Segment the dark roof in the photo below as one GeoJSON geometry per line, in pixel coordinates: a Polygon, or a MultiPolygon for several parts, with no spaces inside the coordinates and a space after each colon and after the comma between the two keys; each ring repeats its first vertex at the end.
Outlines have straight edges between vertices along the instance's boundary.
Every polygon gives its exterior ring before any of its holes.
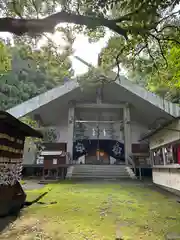
{"type": "Polygon", "coordinates": [[[0,125],[3,122],[7,123],[9,126],[14,127],[20,130],[24,135],[25,136],[42,138],[43,137],[42,134],[38,131],[32,128],[26,124],[22,122],[7,112],[3,111],[0,111],[0,125]]]}
{"type": "Polygon", "coordinates": [[[145,140],[152,136],[156,133],[158,132],[172,123],[176,120],[180,119],[180,116],[176,117],[175,117],[172,119],[167,121],[160,126],[155,129],[154,129],[148,133],[143,136],[140,140],[140,141],[145,140]]]}

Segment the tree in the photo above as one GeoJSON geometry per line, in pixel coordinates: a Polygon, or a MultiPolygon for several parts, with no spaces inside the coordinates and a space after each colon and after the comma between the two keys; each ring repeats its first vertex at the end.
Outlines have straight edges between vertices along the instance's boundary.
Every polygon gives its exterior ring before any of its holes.
{"type": "Polygon", "coordinates": [[[71,54],[72,50],[71,46],[66,46],[64,50],[59,51],[51,42],[48,42],[43,46],[39,49],[34,49],[32,45],[23,43],[22,41],[18,41],[15,46],[9,45],[4,45],[7,47],[11,60],[11,69],[8,71],[2,71],[0,79],[0,103],[1,109],[7,109],[49,90],[58,85],[64,83],[64,77],[71,77],[73,73],[71,66],[71,62],[68,56],[71,54]]]}
{"type": "Polygon", "coordinates": [[[134,70],[137,65],[137,57],[146,56],[146,58],[140,59],[144,62],[148,61],[149,67],[158,71],[159,61],[160,57],[163,61],[163,64],[167,64],[166,54],[169,44],[179,44],[179,12],[178,8],[179,0],[91,0],[62,0],[15,0],[8,1],[2,0],[0,2],[1,13],[0,24],[0,32],[7,31],[16,35],[21,36],[27,34],[32,37],[39,38],[43,34],[48,32],[52,33],[55,30],[62,31],[63,28],[58,27],[58,23],[71,23],[75,24],[72,30],[84,32],[92,39],[97,39],[104,36],[106,27],[114,32],[106,48],[102,52],[99,59],[99,63],[106,67],[106,70],[110,69],[115,65],[119,66],[119,62],[125,64],[129,69],[130,65],[134,70]]]}
{"type": "Polygon", "coordinates": [[[84,1],[76,0],[73,1],[69,0],[35,0],[31,1],[27,0],[8,0],[10,1],[1,0],[0,8],[3,15],[0,19],[0,31],[7,31],[20,36],[26,33],[34,36],[46,32],[53,32],[56,25],[60,23],[73,23],[80,26],[85,26],[89,29],[89,33],[92,33],[96,29],[103,32],[104,27],[108,28],[128,40],[135,38],[142,42],[148,50],[149,46],[149,43],[155,40],[159,42],[166,41],[174,36],[170,36],[167,30],[172,27],[175,31],[179,31],[179,27],[176,23],[176,20],[179,16],[179,11],[175,11],[176,6],[179,4],[180,0],[111,0],[113,1],[105,0],[82,0],[84,1]]]}
{"type": "MultiPolygon", "coordinates": [[[[120,44],[120,41],[122,44],[122,39],[118,36],[112,36],[109,40],[107,45],[101,52],[99,58],[99,62],[103,68],[111,70],[113,66],[118,66],[120,72],[121,68],[127,70],[127,74],[130,79],[135,82],[153,92],[154,92],[162,97],[177,103],[180,103],[180,81],[179,68],[180,70],[179,62],[180,46],[178,41],[175,40],[180,36],[178,31],[173,32],[173,29],[169,28],[167,33],[173,35],[175,39],[169,39],[165,42],[159,42],[159,40],[154,37],[154,41],[147,47],[146,43],[142,42],[137,39],[131,39],[131,41],[128,41],[126,45],[120,44]],[[142,43],[136,48],[138,45],[138,41],[142,43]]],[[[179,19],[175,24],[179,25],[179,19]]]]}
{"type": "Polygon", "coordinates": [[[145,87],[149,90],[156,93],[162,97],[177,103],[180,103],[180,64],[179,62],[180,48],[179,44],[174,44],[170,43],[167,48],[164,52],[165,52],[164,56],[165,60],[162,59],[162,56],[157,54],[155,59],[148,58],[144,55],[136,58],[133,64],[128,64],[124,67],[127,67],[129,71],[128,70],[128,75],[130,79],[141,85],[145,87]],[[155,65],[154,63],[155,60],[155,65]]]}
{"type": "MultiPolygon", "coordinates": [[[[161,59],[157,59],[156,63],[158,68],[150,68],[148,72],[146,69],[148,69],[148,65],[145,65],[144,68],[147,74],[146,76],[147,88],[152,91],[155,92],[161,96],[176,103],[180,103],[180,64],[179,60],[180,50],[180,46],[175,44],[170,44],[169,48],[164,56],[166,60],[167,64],[167,65],[162,64],[161,59]]],[[[143,65],[141,68],[142,69],[143,65]]]]}
{"type": "Polygon", "coordinates": [[[8,50],[7,46],[5,45],[3,41],[0,41],[0,75],[3,72],[5,72],[9,70],[10,68],[10,64],[11,60],[8,50]]]}

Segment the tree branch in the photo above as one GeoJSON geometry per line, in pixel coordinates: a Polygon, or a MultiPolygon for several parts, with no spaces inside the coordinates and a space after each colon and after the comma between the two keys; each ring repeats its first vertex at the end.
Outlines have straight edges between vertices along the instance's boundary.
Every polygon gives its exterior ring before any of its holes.
{"type": "Polygon", "coordinates": [[[180,10],[179,10],[175,12],[173,12],[167,16],[161,19],[157,22],[156,23],[156,27],[158,25],[169,18],[174,16],[175,15],[180,13],[180,10]]]}
{"type": "Polygon", "coordinates": [[[158,33],[162,33],[165,29],[170,28],[168,29],[173,28],[176,29],[174,30],[180,31],[180,27],[178,26],[168,25],[163,26],[160,30],[158,30],[156,29],[157,34],[158,33]]]}
{"type": "Polygon", "coordinates": [[[156,40],[158,44],[160,52],[166,64],[166,67],[168,67],[168,62],[164,54],[164,53],[161,43],[161,39],[160,39],[154,35],[152,34],[149,35],[156,40]]]}
{"type": "Polygon", "coordinates": [[[146,45],[142,46],[134,55],[135,57],[141,53],[146,47],[146,45]]]}
{"type": "Polygon", "coordinates": [[[158,38],[161,40],[164,41],[169,41],[173,42],[177,44],[180,44],[180,40],[179,42],[177,39],[167,37],[158,38]]]}
{"type": "Polygon", "coordinates": [[[56,25],[60,23],[73,23],[79,25],[85,25],[90,28],[96,28],[100,26],[102,26],[106,27],[127,39],[127,30],[124,29],[117,25],[115,21],[114,20],[110,20],[103,18],[94,17],[88,16],[78,15],[74,13],[70,13],[63,11],[56,13],[42,19],[27,19],[5,18],[0,18],[0,32],[8,32],[13,33],[20,36],[26,33],[28,34],[35,35],[41,34],[45,32],[53,33],[51,32],[53,32],[56,25]]]}
{"type": "Polygon", "coordinates": [[[123,52],[125,48],[125,45],[120,51],[116,57],[115,59],[116,61],[117,70],[118,70],[117,74],[114,80],[115,82],[118,78],[120,83],[120,66],[119,68],[120,63],[119,59],[123,52]]]}
{"type": "Polygon", "coordinates": [[[151,50],[150,50],[147,40],[146,42],[146,48],[151,59],[152,59],[154,67],[156,68],[158,74],[159,76],[159,70],[156,64],[156,62],[152,54],[151,55],[151,50]]]}

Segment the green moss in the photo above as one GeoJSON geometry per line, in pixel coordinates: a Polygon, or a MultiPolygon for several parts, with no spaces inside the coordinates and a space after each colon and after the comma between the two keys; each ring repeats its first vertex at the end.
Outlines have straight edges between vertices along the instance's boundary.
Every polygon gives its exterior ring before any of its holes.
{"type": "MultiPolygon", "coordinates": [[[[152,189],[142,187],[132,184],[95,184],[91,183],[83,184],[74,184],[70,182],[59,184],[51,184],[40,190],[27,191],[27,199],[31,200],[43,192],[52,189],[41,201],[48,203],[48,202],[57,201],[57,204],[49,205],[43,205],[35,204],[24,211],[22,221],[26,221],[30,224],[28,219],[38,220],[43,238],[41,239],[47,239],[62,240],[66,239],[71,240],[91,239],[98,240],[115,240],[116,232],[120,232],[124,239],[130,239],[137,240],[141,239],[154,240],[163,240],[168,233],[180,233],[180,205],[172,198],[170,198],[152,189]]],[[[14,230],[20,231],[16,225],[14,230]]],[[[10,234],[8,239],[12,240],[10,234]]],[[[28,236],[31,236],[31,231],[28,236]]]]}

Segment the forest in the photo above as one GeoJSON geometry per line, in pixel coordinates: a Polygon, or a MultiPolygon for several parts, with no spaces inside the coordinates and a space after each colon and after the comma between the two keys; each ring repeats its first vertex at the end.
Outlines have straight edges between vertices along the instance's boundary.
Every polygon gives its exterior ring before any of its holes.
{"type": "MultiPolygon", "coordinates": [[[[110,35],[107,45],[102,49],[98,59],[98,67],[105,71],[109,71],[115,68],[120,73],[122,69],[126,70],[128,79],[133,81],[164,98],[176,103],[180,103],[180,18],[180,1],[174,0],[74,0],[0,0],[0,7],[1,11],[0,22],[0,103],[1,109],[7,109],[63,83],[63,79],[73,77],[74,73],[70,56],[73,56],[73,43],[78,33],[88,36],[90,42],[96,42],[105,37],[108,31],[110,35]],[[58,32],[65,44],[60,44],[54,41],[52,35],[58,32]],[[8,32],[8,37],[4,37],[4,32],[8,32]]],[[[88,74],[92,73],[93,69],[90,68],[88,74]]]]}

